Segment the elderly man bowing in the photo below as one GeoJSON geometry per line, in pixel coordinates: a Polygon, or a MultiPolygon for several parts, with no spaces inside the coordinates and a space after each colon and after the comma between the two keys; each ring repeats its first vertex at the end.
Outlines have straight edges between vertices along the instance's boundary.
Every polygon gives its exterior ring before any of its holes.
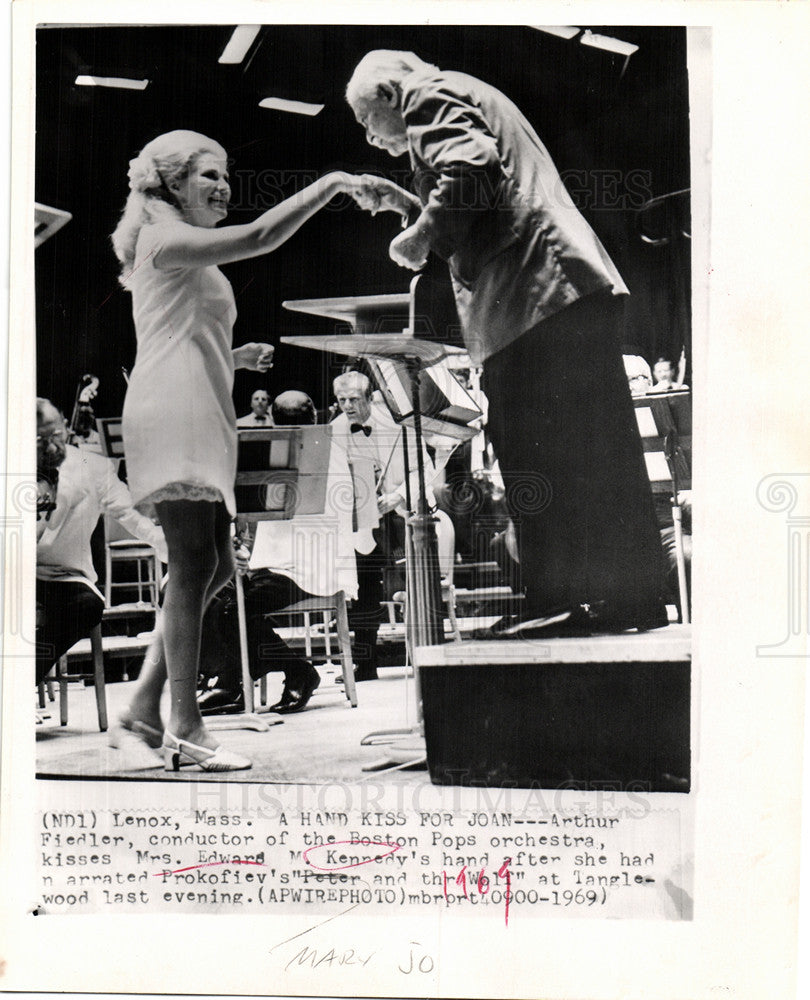
{"type": "Polygon", "coordinates": [[[549,634],[548,629],[579,632],[665,626],[667,619],[659,594],[661,553],[651,496],[620,351],[624,283],[599,240],[573,204],[548,153],[527,119],[502,92],[466,74],[442,71],[407,52],[380,50],[368,53],[358,65],[347,88],[347,98],[370,143],[395,156],[409,154],[417,198],[384,179],[367,177],[367,188],[356,197],[364,208],[399,211],[410,224],[391,242],[390,255],[400,265],[418,271],[432,250],[448,262],[465,341],[474,363],[483,364],[491,434],[506,485],[511,514],[517,529],[526,603],[523,623],[503,622],[500,632],[509,635],[549,634]]]}

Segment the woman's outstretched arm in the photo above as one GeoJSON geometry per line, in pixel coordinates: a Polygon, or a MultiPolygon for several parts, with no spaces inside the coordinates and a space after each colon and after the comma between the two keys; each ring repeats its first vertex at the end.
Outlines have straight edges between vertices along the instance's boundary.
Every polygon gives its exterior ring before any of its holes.
{"type": "Polygon", "coordinates": [[[352,195],[363,186],[362,179],[341,171],[328,174],[267,211],[252,223],[211,229],[180,222],[165,226],[161,247],[154,260],[155,266],[161,269],[181,267],[200,267],[223,264],[257,256],[273,251],[288,239],[313,215],[337,195],[344,193],[352,195]]]}

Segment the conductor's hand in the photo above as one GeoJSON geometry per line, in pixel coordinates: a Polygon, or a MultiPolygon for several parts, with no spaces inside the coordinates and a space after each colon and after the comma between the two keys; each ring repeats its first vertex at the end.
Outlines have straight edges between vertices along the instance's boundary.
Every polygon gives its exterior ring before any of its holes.
{"type": "Polygon", "coordinates": [[[371,175],[365,174],[355,179],[356,186],[351,193],[358,206],[374,215],[381,211],[393,211],[399,213],[406,221],[410,210],[421,207],[418,198],[389,180],[371,175]]]}
{"type": "Polygon", "coordinates": [[[415,271],[420,270],[426,263],[430,245],[429,238],[414,224],[406,229],[392,240],[389,249],[389,254],[392,260],[397,264],[415,271]]]}
{"type": "Polygon", "coordinates": [[[272,367],[273,361],[274,348],[271,344],[251,342],[234,349],[233,354],[235,368],[239,368],[261,372],[266,372],[272,367]]]}

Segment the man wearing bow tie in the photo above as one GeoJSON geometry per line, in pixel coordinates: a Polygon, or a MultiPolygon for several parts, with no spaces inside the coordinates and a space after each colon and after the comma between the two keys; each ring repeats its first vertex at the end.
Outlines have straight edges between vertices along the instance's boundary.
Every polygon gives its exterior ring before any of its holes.
{"type": "MultiPolygon", "coordinates": [[[[350,621],[355,633],[356,680],[377,679],[377,632],[385,614],[381,604],[384,598],[382,575],[391,548],[390,533],[398,527],[391,521],[392,511],[404,517],[408,512],[406,497],[410,488],[411,508],[415,509],[418,492],[414,433],[406,431],[411,466],[407,486],[402,445],[403,428],[397,425],[384,404],[373,401],[371,383],[363,373],[352,371],[339,376],[333,382],[333,389],[341,412],[332,423],[334,446],[344,449],[353,476],[355,505],[353,538],[357,563],[358,597],[350,613],[350,621]]],[[[433,466],[423,449],[426,483],[434,477],[433,466]]],[[[428,506],[436,506],[432,491],[428,488],[428,506]]]]}
{"type": "Polygon", "coordinates": [[[251,412],[237,420],[237,427],[267,427],[274,426],[274,422],[269,412],[270,399],[268,393],[264,390],[259,389],[254,392],[251,398],[251,412]]]}

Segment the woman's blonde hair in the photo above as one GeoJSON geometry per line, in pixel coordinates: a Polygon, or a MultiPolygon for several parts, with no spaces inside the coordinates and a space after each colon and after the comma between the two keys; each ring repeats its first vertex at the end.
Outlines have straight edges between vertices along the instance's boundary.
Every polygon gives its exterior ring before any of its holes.
{"type": "Polygon", "coordinates": [[[227,154],[219,143],[199,133],[185,130],[174,130],[152,139],[129,164],[129,194],[119,222],[111,237],[114,251],[121,265],[120,283],[125,287],[134,266],[137,239],[143,225],[161,221],[182,218],[182,213],[171,191],[171,184],[186,177],[196,161],[202,154],[209,153],[227,159],[227,154]]]}

